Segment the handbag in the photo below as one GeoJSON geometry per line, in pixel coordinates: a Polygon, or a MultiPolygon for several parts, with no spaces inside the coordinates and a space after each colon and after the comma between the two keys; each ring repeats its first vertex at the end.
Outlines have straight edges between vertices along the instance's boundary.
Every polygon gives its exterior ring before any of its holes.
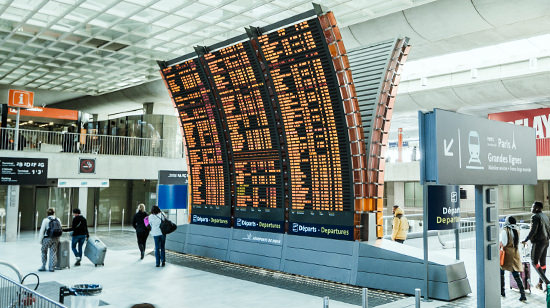
{"type": "Polygon", "coordinates": [[[169,234],[173,232],[177,229],[177,225],[170,221],[163,213],[162,216],[160,225],[160,229],[163,235],[169,234]]]}
{"type": "Polygon", "coordinates": [[[144,224],[147,230],[147,231],[151,231],[151,226],[149,220],[149,216],[146,216],[144,219],[144,224]]]}
{"type": "Polygon", "coordinates": [[[503,266],[504,264],[505,255],[505,251],[504,251],[503,247],[501,247],[499,252],[500,254],[500,266],[503,266]]]}

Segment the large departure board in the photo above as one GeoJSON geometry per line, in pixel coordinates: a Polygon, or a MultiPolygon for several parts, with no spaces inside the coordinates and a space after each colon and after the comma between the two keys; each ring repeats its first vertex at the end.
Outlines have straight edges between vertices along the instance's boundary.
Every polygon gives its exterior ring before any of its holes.
{"type": "Polygon", "coordinates": [[[226,159],[220,139],[220,125],[217,119],[213,96],[206,77],[196,58],[162,70],[166,82],[178,111],[186,140],[188,151],[191,184],[192,214],[192,222],[220,226],[229,226],[230,222],[229,218],[231,209],[225,187],[229,183],[226,159]]]}
{"type": "MultiPolygon", "coordinates": [[[[366,132],[358,100],[346,50],[333,14],[316,9],[268,26],[259,28],[249,27],[244,35],[210,46],[196,46],[195,52],[160,64],[164,78],[179,113],[188,149],[190,176],[192,190],[191,211],[192,223],[349,240],[367,238],[366,225],[373,213],[378,216],[379,207],[369,206],[380,201],[379,195],[368,195],[369,187],[379,184],[378,193],[384,188],[369,175],[383,173],[383,164],[375,168],[366,164],[372,155],[383,162],[383,153],[367,149],[365,145],[366,132]]],[[[380,115],[387,123],[390,117],[380,115]]],[[[384,140],[380,139],[379,148],[383,147],[384,140]]],[[[382,135],[387,131],[376,128],[382,135]]],[[[386,80],[381,76],[377,80],[386,80]]]]}
{"type": "Polygon", "coordinates": [[[303,230],[316,230],[329,224],[346,226],[340,227],[341,233],[349,238],[353,237],[353,219],[349,219],[353,206],[350,170],[349,142],[344,117],[343,106],[332,62],[323,33],[317,17],[294,25],[278,30],[259,37],[260,46],[267,61],[277,96],[285,131],[288,150],[291,194],[289,219],[292,225],[289,229],[289,233],[309,234],[303,230]]]}

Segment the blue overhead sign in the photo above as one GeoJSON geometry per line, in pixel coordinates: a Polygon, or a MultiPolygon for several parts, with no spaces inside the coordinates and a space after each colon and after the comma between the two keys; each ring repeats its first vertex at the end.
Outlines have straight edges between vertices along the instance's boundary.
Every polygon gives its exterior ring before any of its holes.
{"type": "Polygon", "coordinates": [[[429,182],[447,185],[464,185],[531,184],[537,184],[537,168],[535,134],[535,130],[532,128],[505,123],[439,109],[426,113],[419,112],[419,120],[421,159],[421,183],[429,182]]]}

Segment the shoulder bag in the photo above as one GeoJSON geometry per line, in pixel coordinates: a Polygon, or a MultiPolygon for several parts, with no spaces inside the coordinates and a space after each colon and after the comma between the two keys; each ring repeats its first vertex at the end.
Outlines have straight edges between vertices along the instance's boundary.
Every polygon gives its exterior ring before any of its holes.
{"type": "Polygon", "coordinates": [[[172,222],[162,213],[160,227],[160,229],[163,235],[169,234],[173,232],[177,229],[177,225],[172,222]]]}

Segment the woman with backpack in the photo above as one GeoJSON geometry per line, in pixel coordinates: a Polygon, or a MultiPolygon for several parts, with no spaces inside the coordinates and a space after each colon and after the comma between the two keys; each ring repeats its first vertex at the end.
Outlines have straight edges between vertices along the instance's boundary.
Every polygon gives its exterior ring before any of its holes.
{"type": "Polygon", "coordinates": [[[148,239],[149,231],[148,226],[146,226],[144,221],[148,215],[145,210],[145,206],[142,202],[138,207],[137,211],[133,219],[133,226],[136,231],[138,246],[141,253],[141,258],[143,260],[146,247],[147,237],[148,239]]]}
{"type": "Polygon", "coordinates": [[[160,265],[165,266],[165,247],[166,235],[163,234],[161,230],[161,224],[164,219],[163,214],[158,206],[152,206],[151,213],[148,217],[149,219],[149,223],[151,227],[151,235],[153,236],[155,245],[155,249],[156,267],[159,267],[160,265]]]}
{"type": "Polygon", "coordinates": [[[516,223],[516,219],[512,216],[506,217],[504,225],[500,235],[500,246],[504,251],[504,259],[502,263],[500,272],[501,280],[501,295],[505,297],[505,292],[504,271],[510,271],[519,289],[521,297],[518,299],[521,301],[526,301],[524,286],[519,273],[523,271],[523,264],[522,264],[518,248],[519,242],[519,227],[516,223]]]}
{"type": "Polygon", "coordinates": [[[41,248],[42,258],[42,266],[38,271],[46,271],[47,255],[49,249],[50,254],[49,271],[54,272],[57,261],[57,248],[59,243],[59,239],[62,233],[61,223],[59,219],[55,217],[55,209],[50,207],[47,211],[47,217],[43,219],[40,230],[39,235],[39,240],[42,246],[41,248]]]}

